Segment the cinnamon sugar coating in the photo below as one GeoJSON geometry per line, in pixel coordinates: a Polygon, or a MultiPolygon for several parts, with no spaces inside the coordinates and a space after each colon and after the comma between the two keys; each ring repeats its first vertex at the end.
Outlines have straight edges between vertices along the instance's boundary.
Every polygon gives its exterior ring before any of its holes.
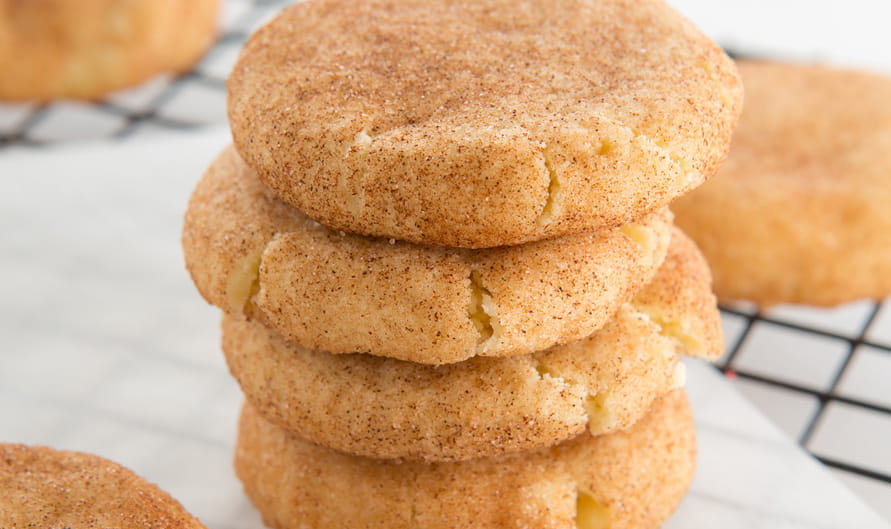
{"type": "Polygon", "coordinates": [[[118,464],[94,455],[68,451],[58,451],[48,447],[0,443],[0,527],[5,529],[48,528],[87,529],[206,529],[176,501],[165,492],[118,464]]]}
{"type": "Polygon", "coordinates": [[[733,63],[690,23],[659,0],[572,0],[563,2],[496,0],[312,0],[291,6],[249,39],[229,80],[229,115],[235,144],[246,161],[281,198],[323,224],[340,230],[434,245],[475,248],[513,244],[624,224],[660,207],[712,176],[726,152],[741,103],[741,86],[733,63]]]}
{"type": "Polygon", "coordinates": [[[321,226],[275,198],[231,148],[216,160],[194,191],[185,219],[183,244],[187,265],[197,288],[207,300],[229,313],[258,319],[285,337],[307,348],[335,353],[367,353],[434,365],[457,362],[476,356],[507,356],[527,354],[586,337],[606,323],[615,311],[652,278],[665,256],[671,235],[671,215],[665,208],[617,229],[582,233],[511,247],[475,250],[420,246],[404,242],[339,233],[321,226]]]}
{"type": "Polygon", "coordinates": [[[523,528],[576,529],[575,519],[580,495],[590,501],[583,502],[608,520],[610,529],[656,529],[675,510],[692,479],[695,462],[695,431],[690,410],[683,391],[678,389],[657,402],[646,416],[626,431],[595,437],[585,434],[553,447],[503,456],[450,463],[431,464],[402,461],[385,461],[345,455],[296,438],[261,418],[248,404],[244,408],[239,430],[235,467],[249,497],[261,513],[266,524],[275,529],[358,527],[373,529],[518,529],[523,528]]]}
{"type": "Polygon", "coordinates": [[[585,432],[600,435],[628,428],[640,419],[656,399],[683,383],[683,369],[678,363],[680,354],[721,354],[720,316],[709,288],[708,276],[696,275],[698,267],[708,270],[692,242],[676,230],[667,259],[651,283],[620,309],[603,328],[583,340],[530,355],[503,358],[477,358],[445,366],[430,366],[367,355],[333,355],[290,344],[259,323],[226,316],[223,321],[223,348],[230,370],[254,408],[268,420],[305,439],[342,452],[378,458],[402,458],[430,461],[464,460],[553,445],[585,432]],[[691,330],[683,337],[655,322],[637,307],[640,298],[650,310],[659,305],[659,313],[675,315],[670,325],[691,330]],[[680,282],[705,299],[690,297],[672,298],[680,282]]]}
{"type": "Polygon", "coordinates": [[[891,125],[891,77],[810,65],[745,61],[740,63],[748,99],[727,160],[714,180],[673,205],[679,223],[700,246],[712,267],[718,298],[751,300],[764,307],[781,302],[830,306],[862,298],[882,299],[891,293],[891,125]]]}

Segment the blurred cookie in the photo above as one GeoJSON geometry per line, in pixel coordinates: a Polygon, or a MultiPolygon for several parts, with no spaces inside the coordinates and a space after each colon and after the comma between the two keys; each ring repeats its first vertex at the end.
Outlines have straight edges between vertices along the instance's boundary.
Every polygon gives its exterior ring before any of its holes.
{"type": "Polygon", "coordinates": [[[249,404],[243,409],[235,460],[236,472],[267,525],[277,529],[352,527],[397,529],[423,527],[427,529],[492,529],[533,527],[547,529],[655,529],[673,512],[691,482],[695,463],[695,438],[690,408],[681,389],[661,399],[643,419],[626,431],[595,437],[586,434],[557,446],[499,457],[437,464],[369,459],[341,454],[306,442],[263,420],[249,404]]]}
{"type": "Polygon", "coordinates": [[[739,64],[746,88],[746,106],[734,138],[729,157],[714,180],[672,205],[678,223],[699,245],[711,265],[718,298],[751,300],[763,306],[784,302],[829,306],[861,298],[881,298],[891,294],[891,102],[891,77],[806,65],[745,61],[739,64]]]}
{"type": "Polygon", "coordinates": [[[237,316],[246,311],[287,338],[307,348],[335,353],[368,353],[428,364],[454,363],[475,356],[506,356],[527,354],[586,337],[606,323],[618,307],[649,281],[665,257],[671,234],[671,214],[664,209],[616,229],[574,235],[517,246],[473,251],[440,247],[426,247],[398,241],[345,234],[325,228],[275,198],[230,148],[215,161],[193,193],[185,220],[183,243],[187,266],[198,289],[208,301],[237,316]]]}
{"type": "Polygon", "coordinates": [[[303,438],[340,451],[368,457],[417,459],[431,461],[463,460],[552,445],[588,431],[595,436],[629,427],[642,417],[657,398],[683,383],[683,366],[678,363],[680,354],[720,355],[722,347],[719,315],[710,290],[706,264],[692,243],[681,233],[676,231],[665,263],[652,281],[630,303],[623,305],[605,326],[588,338],[538,353],[507,358],[477,358],[444,366],[431,366],[366,355],[332,355],[289,344],[261,324],[227,316],[223,319],[223,347],[229,367],[251,404],[269,420],[303,438]],[[637,299],[647,299],[647,308],[664,316],[665,328],[638,309],[637,299]],[[672,296],[680,283],[705,299],[672,296]]]}
{"type": "Polygon", "coordinates": [[[0,0],[0,90],[0,100],[21,100],[44,101],[59,98],[99,99],[109,92],[137,84],[161,72],[179,72],[187,70],[213,42],[217,22],[218,0],[77,0],[0,0]]]}
{"type": "Polygon", "coordinates": [[[67,451],[58,451],[48,447],[0,443],[0,527],[7,529],[23,529],[32,527],[78,529],[178,529],[183,528],[204,529],[203,525],[194,518],[177,502],[166,493],[118,464],[94,455],[67,451]]]}
{"type": "Polygon", "coordinates": [[[366,235],[390,237],[422,244],[475,248],[509,245],[624,224],[657,209],[711,176],[725,155],[741,103],[741,86],[733,62],[695,27],[660,0],[563,1],[557,10],[551,1],[473,0],[348,1],[313,0],[295,4],[250,38],[229,80],[229,115],[235,144],[246,161],[278,196],[328,227],[366,235]]]}

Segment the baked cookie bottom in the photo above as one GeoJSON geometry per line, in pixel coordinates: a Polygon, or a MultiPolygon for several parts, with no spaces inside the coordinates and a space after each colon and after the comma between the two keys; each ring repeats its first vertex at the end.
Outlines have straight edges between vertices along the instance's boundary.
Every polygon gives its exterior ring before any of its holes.
{"type": "Polygon", "coordinates": [[[692,480],[695,463],[695,434],[691,412],[683,390],[674,391],[656,403],[647,415],[628,430],[596,438],[586,434],[556,446],[499,457],[438,464],[368,459],[343,454],[308,443],[265,421],[250,405],[245,405],[240,422],[235,461],[236,472],[267,525],[277,529],[352,527],[398,529],[423,527],[427,529],[517,529],[531,527],[547,529],[656,529],[676,508],[692,480]]]}
{"type": "Polygon", "coordinates": [[[336,355],[310,350],[286,341],[259,323],[226,316],[223,321],[223,348],[229,368],[254,408],[270,421],[300,437],[336,450],[368,457],[442,461],[466,460],[552,445],[587,431],[594,436],[628,428],[641,418],[657,398],[684,383],[680,355],[718,357],[722,349],[720,319],[710,287],[708,267],[692,242],[677,229],[666,259],[656,276],[632,301],[623,305],[605,326],[588,338],[537,353],[506,358],[478,358],[443,366],[431,366],[362,354],[336,355]]]}
{"type": "Polygon", "coordinates": [[[17,444],[0,444],[0,527],[7,529],[23,529],[32,527],[78,529],[166,529],[175,528],[206,529],[176,501],[165,492],[118,464],[94,455],[76,452],[55,450],[44,446],[28,446],[17,444]]]}

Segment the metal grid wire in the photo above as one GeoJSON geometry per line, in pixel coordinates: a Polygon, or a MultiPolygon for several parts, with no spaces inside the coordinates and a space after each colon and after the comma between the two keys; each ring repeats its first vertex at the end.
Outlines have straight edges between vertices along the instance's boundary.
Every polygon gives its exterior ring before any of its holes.
{"type": "MultiPolygon", "coordinates": [[[[734,316],[743,319],[745,323],[734,342],[728,345],[728,351],[718,365],[728,378],[734,379],[739,378],[754,381],[787,391],[810,396],[818,399],[817,409],[806,422],[798,439],[799,444],[807,449],[814,436],[816,429],[824,419],[830,403],[836,402],[882,414],[891,418],[891,407],[862,399],[845,396],[837,392],[840,382],[857,355],[866,346],[891,354],[891,346],[867,339],[867,335],[884,303],[872,303],[858,331],[852,336],[809,325],[804,325],[769,316],[761,311],[724,306],[721,310],[725,317],[734,316]],[[827,389],[815,389],[806,385],[787,381],[775,376],[767,376],[737,366],[735,362],[743,349],[747,340],[755,328],[764,325],[773,325],[792,331],[825,339],[841,341],[847,344],[846,353],[831,378],[827,389]]],[[[891,486],[891,474],[864,466],[845,462],[835,458],[808,451],[826,466],[875,480],[891,486]]],[[[870,432],[855,432],[846,432],[852,436],[869,436],[870,432]]]]}
{"type": "MultiPolygon", "coordinates": [[[[143,111],[133,111],[110,101],[91,103],[91,108],[97,112],[123,118],[125,125],[109,135],[113,138],[124,138],[137,132],[142,126],[149,124],[168,129],[187,129],[201,124],[191,123],[159,115],[157,109],[175,95],[189,81],[198,82],[225,93],[225,80],[211,77],[196,70],[177,77],[162,91],[148,102],[149,108],[143,111]]],[[[56,142],[35,137],[30,133],[55,110],[56,104],[50,103],[33,107],[28,113],[16,126],[0,134],[0,147],[17,145],[34,146],[42,146],[56,142]]],[[[237,33],[228,33],[221,37],[220,42],[227,40],[243,41],[244,37],[237,33]]]]}
{"type": "MultiPolygon", "coordinates": [[[[859,312],[859,326],[855,333],[845,333],[774,316],[772,312],[744,306],[726,306],[721,308],[725,319],[732,319],[737,325],[736,331],[728,334],[728,352],[717,365],[727,378],[765,386],[787,395],[805,396],[816,400],[816,406],[791,433],[797,435],[799,443],[825,465],[842,472],[866,478],[883,489],[880,495],[870,499],[879,509],[891,496],[891,472],[886,461],[875,465],[851,462],[859,459],[822,454],[812,447],[815,435],[826,420],[827,412],[834,403],[877,414],[891,422],[891,405],[844,394],[839,385],[865,347],[891,356],[891,344],[867,338],[882,308],[882,303],[871,303],[859,312]],[[781,373],[767,374],[740,361],[755,332],[766,327],[773,327],[817,339],[843,343],[845,348],[826,383],[814,385],[791,380],[781,373]]],[[[113,121],[100,136],[108,138],[125,138],[159,130],[181,130],[224,121],[225,73],[235,54],[252,30],[289,1],[285,0],[228,0],[227,8],[233,15],[226,21],[216,44],[207,57],[227,52],[228,61],[216,68],[203,68],[201,63],[192,71],[160,83],[144,91],[138,104],[113,99],[85,104],[88,110],[113,121]],[[197,88],[207,97],[214,96],[213,111],[196,119],[161,110],[184,91],[197,88]]],[[[41,148],[57,144],[59,141],[34,133],[67,103],[51,103],[37,106],[1,105],[0,113],[14,118],[0,119],[0,148],[15,146],[41,148]]],[[[844,434],[851,437],[850,451],[857,450],[858,440],[887,435],[880,445],[891,446],[891,428],[879,433],[868,431],[848,431],[844,434]]],[[[769,417],[773,403],[757,402],[769,417]]],[[[889,363],[887,384],[891,395],[891,363],[889,363]]]]}

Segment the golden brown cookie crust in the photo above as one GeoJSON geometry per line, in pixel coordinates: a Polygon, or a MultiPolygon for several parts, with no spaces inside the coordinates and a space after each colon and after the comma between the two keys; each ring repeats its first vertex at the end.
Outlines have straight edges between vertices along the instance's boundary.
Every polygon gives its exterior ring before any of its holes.
{"type": "Polygon", "coordinates": [[[78,529],[206,529],[176,501],[166,493],[122,466],[97,456],[76,452],[58,451],[48,447],[0,443],[0,527],[7,529],[23,529],[32,527],[78,529]]]}
{"type": "Polygon", "coordinates": [[[763,306],[785,302],[829,306],[861,298],[883,298],[891,293],[891,125],[891,78],[860,72],[837,70],[821,66],[745,61],[740,64],[748,99],[728,158],[715,180],[674,204],[678,223],[697,241],[712,266],[718,298],[751,300],[763,306]]]}
{"type": "Polygon", "coordinates": [[[679,341],[686,355],[715,361],[724,354],[724,337],[716,298],[712,291],[712,276],[707,261],[693,240],[681,230],[675,226],[666,258],[649,286],[640,290],[633,299],[633,305],[661,328],[663,333],[679,341]]]}
{"type": "Polygon", "coordinates": [[[307,440],[353,455],[433,461],[464,460],[553,445],[588,430],[593,436],[628,428],[643,416],[655,400],[683,382],[682,366],[677,362],[681,354],[709,352],[711,357],[721,355],[720,317],[709,287],[706,263],[691,242],[677,230],[666,260],[651,283],[620,309],[604,327],[586,339],[530,355],[501,358],[477,358],[444,366],[431,366],[366,355],[332,355],[289,344],[261,324],[227,316],[223,319],[223,349],[231,372],[256,410],[270,421],[307,440]],[[673,315],[665,330],[638,308],[638,298],[649,308],[673,315]],[[703,297],[673,297],[680,284],[703,297]]]}
{"type": "Polygon", "coordinates": [[[587,504],[608,517],[611,529],[655,529],[674,511],[692,479],[695,462],[695,436],[691,413],[683,391],[677,390],[656,403],[650,413],[630,429],[606,436],[592,437],[586,434],[554,447],[493,458],[438,464],[376,460],[341,454],[292,437],[283,430],[263,420],[248,404],[244,408],[240,425],[235,465],[246,491],[267,524],[275,529],[353,527],[397,529],[423,527],[430,529],[492,529],[532,527],[548,529],[575,529],[578,496],[592,500],[587,504]]]}
{"type": "Polygon", "coordinates": [[[44,101],[59,98],[99,99],[109,92],[137,84],[162,72],[179,72],[187,70],[212,43],[217,23],[218,0],[133,0],[124,2],[117,0],[0,0],[0,90],[0,99],[44,101]]]}
{"type": "Polygon", "coordinates": [[[671,237],[671,214],[664,209],[617,229],[571,235],[517,246],[473,251],[438,247],[425,247],[403,242],[344,234],[323,227],[273,197],[232,149],[228,149],[212,165],[193,193],[185,220],[183,242],[187,266],[199,291],[208,301],[237,316],[246,310],[288,339],[308,348],[337,354],[359,352],[430,364],[454,363],[475,356],[507,356],[530,353],[586,337],[606,323],[618,307],[649,281],[663,260],[671,237]]]}
{"type": "Polygon", "coordinates": [[[741,87],[734,65],[715,44],[660,0],[564,1],[557,10],[549,0],[518,3],[511,0],[372,0],[361,2],[313,0],[292,6],[250,38],[229,80],[229,115],[236,147],[264,181],[284,200],[333,229],[427,244],[474,248],[508,245],[624,224],[662,206],[711,176],[725,155],[740,107],[741,87]]]}

